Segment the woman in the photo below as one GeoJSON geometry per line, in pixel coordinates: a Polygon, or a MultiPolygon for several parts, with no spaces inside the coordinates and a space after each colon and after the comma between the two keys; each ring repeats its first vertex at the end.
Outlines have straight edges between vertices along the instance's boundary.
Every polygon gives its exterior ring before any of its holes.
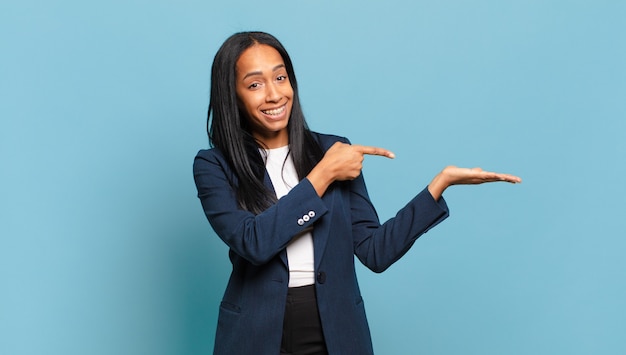
{"type": "Polygon", "coordinates": [[[297,83],[291,61],[286,51],[275,37],[262,32],[244,32],[229,37],[216,54],[212,68],[211,92],[209,108],[209,138],[213,149],[200,151],[194,160],[194,176],[199,196],[206,215],[216,233],[230,248],[229,254],[233,268],[220,308],[214,353],[222,354],[373,354],[369,330],[355,272],[354,255],[366,266],[375,272],[382,272],[407,252],[418,237],[447,217],[448,209],[442,195],[447,187],[457,184],[475,184],[494,181],[521,182],[516,176],[448,166],[390,220],[381,225],[370,201],[361,172],[364,155],[376,155],[394,158],[393,153],[385,149],[351,144],[344,138],[314,133],[308,129],[299,103],[297,83]]]}

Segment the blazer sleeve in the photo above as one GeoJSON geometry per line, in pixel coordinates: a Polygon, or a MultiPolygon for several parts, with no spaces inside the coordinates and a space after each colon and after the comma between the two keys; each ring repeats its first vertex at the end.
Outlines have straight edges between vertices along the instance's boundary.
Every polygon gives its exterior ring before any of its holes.
{"type": "Polygon", "coordinates": [[[352,229],[354,245],[354,253],[365,266],[376,272],[382,272],[403,256],[411,247],[417,238],[448,217],[449,211],[443,196],[436,202],[426,187],[401,209],[397,212],[395,216],[381,225],[375,209],[369,198],[362,173],[358,178],[351,182],[350,195],[350,205],[352,220],[352,229]]]}
{"type": "Polygon", "coordinates": [[[290,240],[295,236],[314,225],[317,220],[329,211],[315,191],[308,179],[303,180],[271,207],[265,211],[257,215],[242,209],[238,205],[235,191],[231,183],[234,175],[223,157],[216,149],[200,151],[194,160],[193,171],[198,194],[206,216],[217,235],[229,246],[232,251],[256,265],[260,265],[266,263],[285,248],[290,240]]]}

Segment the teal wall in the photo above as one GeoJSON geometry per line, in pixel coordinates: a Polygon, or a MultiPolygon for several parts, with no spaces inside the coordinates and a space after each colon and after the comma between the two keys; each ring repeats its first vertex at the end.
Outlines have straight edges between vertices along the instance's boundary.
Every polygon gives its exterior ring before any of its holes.
{"type": "Polygon", "coordinates": [[[450,188],[445,194],[452,216],[417,242],[406,256],[381,276],[358,268],[377,354],[626,354],[626,258],[625,156],[626,151],[626,1],[365,1],[347,0],[215,1],[114,0],[103,2],[21,0],[0,3],[0,354],[186,355],[211,353],[218,306],[229,271],[227,249],[211,231],[196,196],[190,167],[196,151],[208,145],[204,130],[212,58],[222,41],[235,31],[259,29],[274,33],[290,51],[296,66],[305,113],[314,130],[348,136],[353,142],[390,148],[398,157],[394,160],[368,157],[364,171],[372,198],[382,218],[388,218],[447,164],[474,166],[522,175],[524,184],[450,188]]]}

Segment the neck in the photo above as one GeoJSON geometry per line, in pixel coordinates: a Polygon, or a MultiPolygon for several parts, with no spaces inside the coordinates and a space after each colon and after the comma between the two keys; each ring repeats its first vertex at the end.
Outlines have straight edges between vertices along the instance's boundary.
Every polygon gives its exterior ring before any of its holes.
{"type": "Polygon", "coordinates": [[[281,131],[269,136],[263,135],[253,134],[254,138],[265,148],[269,149],[273,149],[283,147],[289,145],[289,140],[288,135],[286,131],[281,131]]]}

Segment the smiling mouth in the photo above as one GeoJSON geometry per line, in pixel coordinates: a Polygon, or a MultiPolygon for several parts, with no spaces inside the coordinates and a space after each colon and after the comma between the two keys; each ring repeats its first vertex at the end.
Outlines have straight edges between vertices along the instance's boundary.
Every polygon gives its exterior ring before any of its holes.
{"type": "Polygon", "coordinates": [[[277,116],[281,114],[285,111],[286,107],[286,105],[284,105],[280,107],[275,109],[265,110],[261,110],[261,112],[267,115],[272,116],[277,116]]]}

